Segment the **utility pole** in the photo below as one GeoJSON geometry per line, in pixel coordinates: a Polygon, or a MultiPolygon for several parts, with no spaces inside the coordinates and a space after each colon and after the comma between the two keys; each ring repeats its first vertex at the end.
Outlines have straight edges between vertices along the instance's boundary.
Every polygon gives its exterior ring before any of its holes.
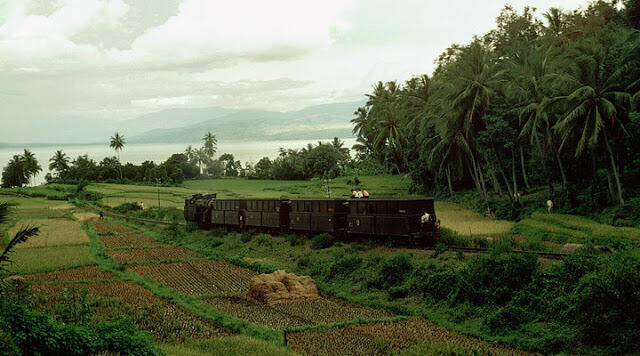
{"type": "Polygon", "coordinates": [[[159,189],[161,181],[161,179],[160,178],[156,178],[157,190],[157,196],[158,208],[160,208],[160,193],[159,189]]]}

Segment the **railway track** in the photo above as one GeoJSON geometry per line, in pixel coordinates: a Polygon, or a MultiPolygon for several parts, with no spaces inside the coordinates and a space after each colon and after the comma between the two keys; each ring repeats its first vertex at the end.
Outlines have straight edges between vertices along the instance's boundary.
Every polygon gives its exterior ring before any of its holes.
{"type": "MultiPolygon", "coordinates": [[[[573,254],[561,253],[547,252],[543,251],[521,250],[512,250],[511,253],[526,254],[534,254],[540,257],[549,259],[560,260],[570,256],[576,256],[573,254]]],[[[476,248],[472,247],[452,246],[447,245],[447,250],[454,251],[460,251],[466,253],[489,253],[491,250],[488,248],[476,248]]],[[[422,247],[422,249],[427,250],[436,250],[436,246],[429,246],[425,247],[422,247]]]]}
{"type": "MultiPolygon", "coordinates": [[[[109,216],[142,222],[146,223],[150,223],[168,226],[172,224],[171,223],[163,221],[129,216],[125,214],[121,214],[107,211],[91,204],[87,204],[87,206],[97,212],[102,211],[105,216],[109,216]]],[[[560,260],[570,256],[574,256],[573,254],[563,253],[559,253],[540,251],[518,250],[513,250],[512,253],[525,254],[534,254],[540,257],[549,259],[560,260]]],[[[453,251],[460,251],[464,253],[488,253],[492,250],[486,248],[464,247],[460,246],[452,246],[448,245],[446,250],[453,251]]],[[[436,246],[425,246],[420,249],[427,250],[435,250],[436,246]]],[[[181,226],[187,225],[184,223],[177,223],[181,226]]]]}

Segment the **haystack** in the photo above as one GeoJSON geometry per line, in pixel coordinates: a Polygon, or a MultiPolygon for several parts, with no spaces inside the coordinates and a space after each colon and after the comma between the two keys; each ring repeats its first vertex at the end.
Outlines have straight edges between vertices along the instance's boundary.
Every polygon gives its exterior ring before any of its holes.
{"type": "Polygon", "coordinates": [[[261,274],[251,279],[249,288],[248,297],[267,304],[272,304],[303,300],[319,298],[318,288],[312,278],[308,276],[300,276],[280,270],[270,274],[261,274]]]}

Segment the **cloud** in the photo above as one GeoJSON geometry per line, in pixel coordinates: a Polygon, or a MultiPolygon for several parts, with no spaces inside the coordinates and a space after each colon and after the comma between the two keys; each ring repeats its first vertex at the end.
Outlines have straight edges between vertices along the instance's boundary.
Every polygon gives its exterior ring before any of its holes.
{"type": "Polygon", "coordinates": [[[49,15],[32,15],[28,13],[29,7],[34,2],[28,1],[12,3],[14,6],[8,9],[8,15],[0,28],[0,50],[3,54],[5,59],[10,58],[16,61],[32,61],[43,58],[62,57],[69,59],[74,58],[78,60],[97,55],[97,49],[93,47],[74,43],[70,38],[84,29],[97,23],[102,23],[115,26],[119,18],[127,12],[128,6],[121,0],[64,0],[57,2],[57,9],[49,15]]]}

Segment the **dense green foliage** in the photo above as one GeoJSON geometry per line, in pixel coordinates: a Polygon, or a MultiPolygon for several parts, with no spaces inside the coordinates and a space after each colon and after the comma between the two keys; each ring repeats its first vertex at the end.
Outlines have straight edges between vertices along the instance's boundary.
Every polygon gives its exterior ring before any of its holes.
{"type": "Polygon", "coordinates": [[[345,170],[345,166],[349,165],[351,160],[349,150],[343,146],[343,142],[336,137],[330,142],[320,142],[316,145],[310,144],[300,150],[290,149],[286,150],[281,148],[279,155],[276,159],[272,161],[267,157],[262,158],[255,166],[247,165],[245,169],[247,171],[243,175],[253,179],[301,180],[315,177],[318,178],[334,178],[344,174],[345,170]]]}
{"type": "Polygon", "coordinates": [[[2,188],[21,187],[29,182],[31,178],[36,176],[42,169],[33,153],[29,150],[25,149],[23,154],[14,155],[2,172],[2,188]]]}
{"type": "Polygon", "coordinates": [[[374,159],[398,172],[410,172],[419,190],[453,194],[454,190],[473,188],[484,203],[484,209],[507,205],[514,219],[522,213],[519,207],[521,194],[539,185],[550,187],[541,198],[582,212],[599,211],[614,203],[624,204],[638,186],[640,170],[640,116],[637,112],[640,86],[640,34],[637,29],[638,1],[626,1],[621,9],[612,2],[594,1],[581,10],[566,13],[553,7],[540,18],[527,6],[521,14],[507,5],[497,18],[497,27],[466,45],[452,45],[439,57],[433,76],[420,75],[402,84],[391,82],[375,84],[365,106],[357,110],[352,121],[359,142],[354,147],[360,159],[374,159]],[[579,200],[577,194],[581,191],[588,192],[589,199],[579,200]]]}

